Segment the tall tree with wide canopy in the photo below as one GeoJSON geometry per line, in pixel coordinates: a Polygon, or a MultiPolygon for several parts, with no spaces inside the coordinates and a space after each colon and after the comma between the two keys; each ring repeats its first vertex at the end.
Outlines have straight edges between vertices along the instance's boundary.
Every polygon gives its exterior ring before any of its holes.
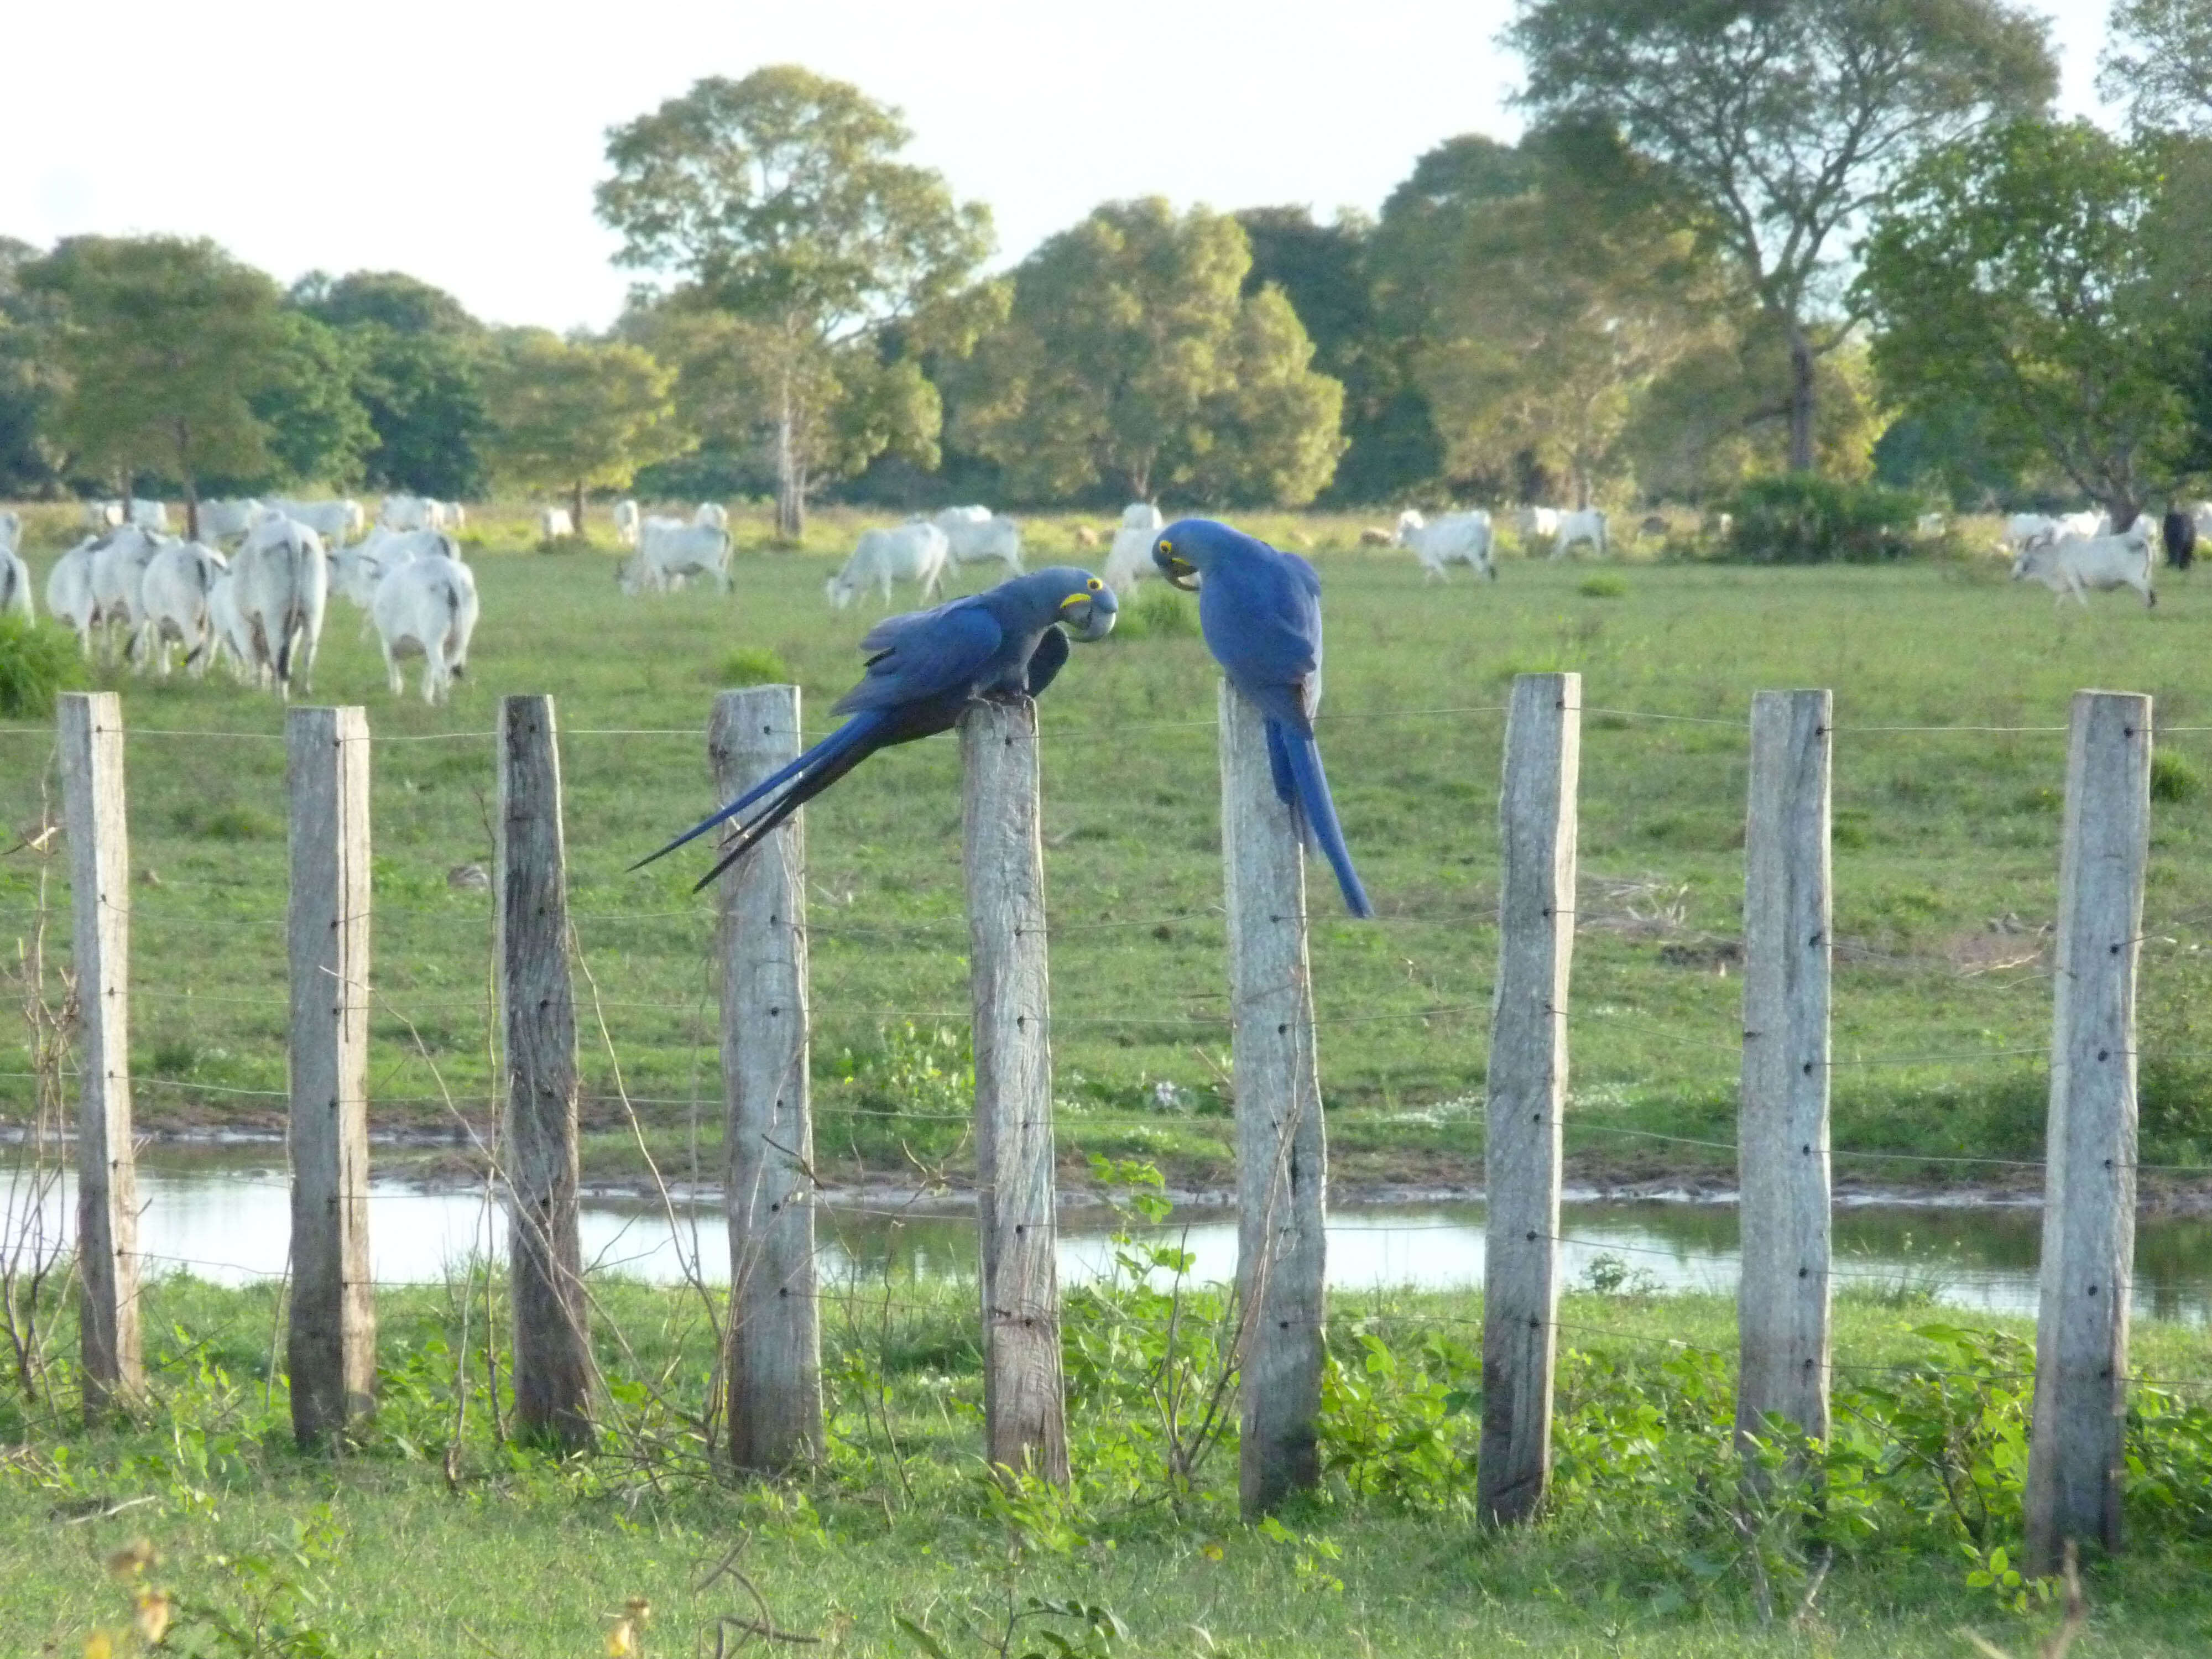
{"type": "Polygon", "coordinates": [[[860,343],[957,291],[990,247],[988,210],[956,202],[940,174],[897,160],[911,136],[895,110],[872,101],[853,86],[787,64],[762,69],[738,82],[714,76],[608,135],[607,156],[614,172],[595,191],[599,216],[624,239],[616,263],[669,281],[669,301],[718,311],[773,337],[748,353],[772,382],[764,413],[776,444],[779,533],[792,538],[802,532],[808,482],[806,433],[838,423],[837,402],[859,379],[846,359],[860,343]]]}
{"type": "Polygon", "coordinates": [[[2098,89],[2109,100],[2126,105],[2134,125],[2143,129],[2173,127],[2203,132],[2212,130],[2212,3],[2205,0],[2116,0],[2110,16],[2107,47],[2101,56],[2098,89]]]}
{"type": "Polygon", "coordinates": [[[640,467],[682,452],[689,444],[677,426],[671,394],[675,375],[635,344],[562,340],[544,329],[520,329],[506,332],[487,370],[484,387],[490,422],[484,447],[495,475],[524,488],[567,494],[574,524],[580,532],[588,490],[626,488],[640,467]]]}
{"type": "Polygon", "coordinates": [[[1745,278],[1789,346],[1790,465],[1802,471],[1814,466],[1815,359],[1849,331],[1834,325],[1842,305],[1844,240],[1920,155],[1997,120],[2042,110],[2057,80],[2042,19],[2003,0],[1525,0],[1504,38],[1525,59],[1528,81],[1519,101],[1541,121],[1608,125],[1668,172],[1700,209],[1704,228],[1743,265],[1745,278]]]}

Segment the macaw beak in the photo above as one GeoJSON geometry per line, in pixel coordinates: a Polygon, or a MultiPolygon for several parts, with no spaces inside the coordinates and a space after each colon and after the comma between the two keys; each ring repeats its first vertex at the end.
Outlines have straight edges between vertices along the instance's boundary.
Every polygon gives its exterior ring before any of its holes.
{"type": "Polygon", "coordinates": [[[1199,587],[1199,574],[1196,566],[1163,544],[1156,544],[1152,554],[1154,562],[1170,585],[1186,592],[1197,592],[1199,587]]]}
{"type": "Polygon", "coordinates": [[[1095,592],[1087,592],[1073,595],[1062,603],[1060,621],[1073,638],[1082,642],[1096,642],[1110,634],[1118,615],[1118,602],[1111,589],[1102,588],[1095,592]]]}

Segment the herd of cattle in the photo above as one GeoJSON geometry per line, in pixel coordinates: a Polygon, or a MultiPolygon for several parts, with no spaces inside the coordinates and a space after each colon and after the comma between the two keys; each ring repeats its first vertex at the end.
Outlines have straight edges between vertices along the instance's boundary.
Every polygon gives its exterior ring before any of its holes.
{"type": "MultiPolygon", "coordinates": [[[[398,494],[383,498],[374,520],[353,500],[207,501],[198,505],[198,539],[173,536],[164,503],[132,498],[87,503],[87,535],[57,561],[45,584],[47,611],[76,629],[86,654],[167,676],[175,649],[195,676],[221,661],[248,684],[308,689],[328,598],[332,589],[362,611],[381,645],[392,691],[402,691],[402,659],[422,657],[423,698],[438,702],[464,673],[479,609],[476,584],[455,535],[467,522],[461,504],[398,494]]],[[[994,562],[1015,574],[1024,569],[1020,525],[982,506],[959,506],[865,532],[826,592],[839,611],[872,588],[889,606],[897,583],[915,584],[923,603],[935,599],[952,568],[994,562]]],[[[2154,605],[2152,525],[2147,514],[2117,533],[2106,514],[2012,514],[2004,530],[2014,580],[2034,580],[2085,605],[2087,592],[2129,586],[2154,605]]],[[[725,508],[710,501],[688,519],[650,515],[627,500],[613,508],[616,534],[631,554],[617,569],[625,594],[679,591],[696,575],[728,592],[733,544],[725,508]]],[[[1455,563],[1495,580],[1495,524],[1480,508],[1429,519],[1407,508],[1392,530],[1365,529],[1360,541],[1410,550],[1431,579],[1444,579],[1455,563]]],[[[1126,507],[1109,540],[1085,527],[1075,532],[1080,548],[1103,550],[1103,578],[1121,593],[1153,573],[1151,548],[1164,522],[1158,507],[1141,501],[1126,507]]],[[[1584,544],[1601,556],[1610,549],[1606,513],[1530,507],[1517,514],[1521,547],[1559,559],[1584,544]]],[[[21,526],[17,514],[0,510],[0,613],[33,614],[31,578],[17,550],[21,526]]],[[[2160,530],[2169,561],[2187,568],[2198,534],[2212,537],[2212,503],[2166,514],[2160,530]]],[[[568,509],[545,507],[538,527],[549,541],[578,531],[568,509]]],[[[1933,514],[1916,526],[1922,535],[1941,533],[1943,521],[1933,514]]]]}

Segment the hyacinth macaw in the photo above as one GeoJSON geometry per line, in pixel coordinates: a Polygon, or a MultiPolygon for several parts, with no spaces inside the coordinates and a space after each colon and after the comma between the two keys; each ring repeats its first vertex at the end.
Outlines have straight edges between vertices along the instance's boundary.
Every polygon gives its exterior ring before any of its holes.
{"type": "Polygon", "coordinates": [[[798,808],[882,748],[951,730],[970,703],[980,698],[1039,695],[1053,681],[1070,654],[1069,635],[1086,642],[1103,639],[1114,627],[1118,608],[1115,594],[1097,576],[1078,568],[1055,567],[1039,570],[927,611],[894,616],[877,624],[860,642],[867,655],[864,678],[834,706],[850,719],[792,763],[632,867],[642,867],[763,800],[769,803],[741,830],[694,890],[705,887],[798,808]]]}
{"type": "Polygon", "coordinates": [[[1354,917],[1370,917],[1374,911],[1351,860],[1322,769],[1312,722],[1321,701],[1322,646],[1319,578],[1309,562],[1212,520],[1194,517],[1171,523],[1157,536],[1152,547],[1153,562],[1173,586],[1198,592],[1202,635],[1231,683],[1263,712],[1274,788],[1334,870],[1346,904],[1354,917]]]}

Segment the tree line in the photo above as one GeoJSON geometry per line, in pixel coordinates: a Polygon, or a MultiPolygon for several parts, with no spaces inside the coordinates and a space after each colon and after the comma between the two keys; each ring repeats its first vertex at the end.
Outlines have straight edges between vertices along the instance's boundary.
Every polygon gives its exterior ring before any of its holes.
{"type": "Polygon", "coordinates": [[[2126,114],[2120,131],[2051,116],[2057,74],[2042,19],[2004,0],[1524,0],[1504,36],[1527,69],[1519,143],[1465,135],[1421,155],[1376,216],[1110,202],[994,275],[989,210],[902,157],[910,136],[897,113],[853,87],[790,65],[708,79],[610,133],[594,206],[636,280],[623,316],[601,335],[489,326],[437,289],[397,272],[312,275],[286,289],[204,240],[76,237],[47,251],[0,240],[0,495],[161,486],[189,498],[306,482],[467,498],[499,486],[568,496],[614,489],[678,496],[773,495],[786,535],[823,495],[911,506],[957,497],[1030,507],[1162,497],[1221,507],[1459,500],[1715,499],[1765,473],[1873,477],[1968,507],[2087,495],[2124,514],[2204,484],[2212,444],[2212,0],[2117,0],[2100,82],[2126,114]]]}

